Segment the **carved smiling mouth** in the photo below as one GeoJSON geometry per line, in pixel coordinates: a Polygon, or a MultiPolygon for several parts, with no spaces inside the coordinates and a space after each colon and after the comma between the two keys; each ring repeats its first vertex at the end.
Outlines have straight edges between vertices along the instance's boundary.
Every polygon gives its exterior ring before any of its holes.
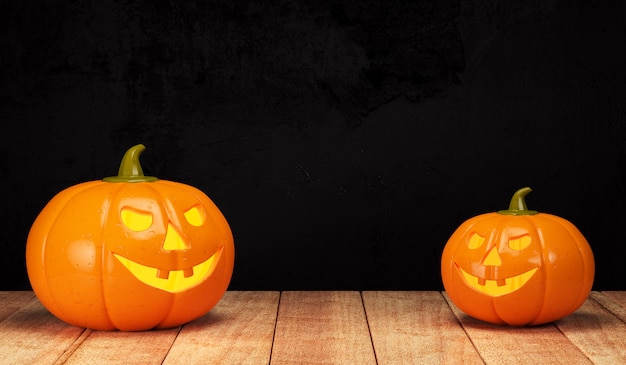
{"type": "Polygon", "coordinates": [[[152,287],[172,293],[182,292],[190,289],[200,284],[212,275],[223,251],[223,247],[219,247],[221,248],[207,260],[195,266],[179,270],[165,270],[151,267],[140,264],[117,254],[113,254],[135,277],[143,283],[152,287]]]}
{"type": "Polygon", "coordinates": [[[517,290],[526,284],[538,269],[538,266],[519,275],[508,278],[496,280],[489,280],[477,277],[468,273],[457,265],[455,265],[468,286],[471,288],[491,297],[497,297],[511,293],[517,290]]]}

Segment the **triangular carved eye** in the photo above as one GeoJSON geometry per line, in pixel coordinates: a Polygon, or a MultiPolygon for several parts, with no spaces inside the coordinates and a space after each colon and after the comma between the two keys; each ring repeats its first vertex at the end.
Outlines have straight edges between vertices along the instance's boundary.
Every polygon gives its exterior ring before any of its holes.
{"type": "Polygon", "coordinates": [[[136,232],[140,232],[146,230],[151,227],[153,220],[152,213],[138,210],[129,207],[125,207],[121,209],[121,219],[125,226],[132,230],[136,232]]]}
{"type": "Polygon", "coordinates": [[[206,218],[204,210],[199,206],[197,205],[191,208],[184,213],[184,215],[186,219],[191,225],[196,226],[201,226],[204,222],[206,218]]]}
{"type": "Polygon", "coordinates": [[[467,242],[468,248],[473,249],[477,249],[482,246],[483,242],[484,244],[485,239],[484,237],[474,232],[475,233],[472,233],[467,242]]]}
{"type": "Polygon", "coordinates": [[[525,236],[510,239],[508,244],[511,249],[518,250],[522,250],[530,246],[531,242],[531,237],[527,235],[523,235],[525,236]]]}

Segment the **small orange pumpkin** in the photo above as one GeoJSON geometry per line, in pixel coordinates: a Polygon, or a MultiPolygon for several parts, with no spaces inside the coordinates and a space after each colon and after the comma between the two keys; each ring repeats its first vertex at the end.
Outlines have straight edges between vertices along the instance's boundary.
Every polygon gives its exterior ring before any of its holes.
{"type": "Polygon", "coordinates": [[[27,271],[33,290],[43,305],[53,314],[69,324],[99,330],[121,330],[132,331],[174,327],[202,316],[218,302],[228,287],[232,274],[234,262],[234,245],[232,233],[226,220],[214,203],[201,191],[191,186],[144,175],[139,162],[139,155],[145,148],[142,144],[129,149],[123,157],[118,176],[82,183],[63,190],[48,203],[33,223],[27,240],[26,253],[27,271]]]}
{"type": "Polygon", "coordinates": [[[554,321],[573,313],[587,298],[592,286],[594,277],[594,258],[590,246],[579,230],[570,222],[557,216],[526,209],[525,196],[533,190],[524,187],[515,193],[507,210],[479,215],[464,222],[451,236],[444,248],[441,261],[442,280],[448,296],[457,307],[470,316],[490,323],[516,325],[536,325],[554,321]]]}

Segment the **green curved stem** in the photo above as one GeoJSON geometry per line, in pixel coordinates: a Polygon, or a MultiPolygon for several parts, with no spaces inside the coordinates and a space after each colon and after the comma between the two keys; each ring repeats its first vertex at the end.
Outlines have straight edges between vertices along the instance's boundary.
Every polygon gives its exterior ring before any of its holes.
{"type": "Polygon", "coordinates": [[[112,176],[104,178],[103,181],[108,182],[153,182],[158,180],[158,178],[151,176],[145,176],[139,161],[139,155],[147,148],[142,144],[138,144],[128,149],[122,159],[117,176],[112,176]]]}
{"type": "Polygon", "coordinates": [[[538,211],[528,209],[525,201],[525,197],[533,190],[527,186],[516,191],[513,196],[510,202],[508,210],[502,210],[498,211],[499,214],[510,215],[533,215],[538,213],[538,211]]]}

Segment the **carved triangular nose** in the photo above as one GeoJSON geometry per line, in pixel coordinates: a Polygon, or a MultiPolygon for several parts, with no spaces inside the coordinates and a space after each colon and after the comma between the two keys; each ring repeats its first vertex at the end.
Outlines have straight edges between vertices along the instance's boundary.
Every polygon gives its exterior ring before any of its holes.
{"type": "Polygon", "coordinates": [[[168,251],[189,249],[189,245],[188,245],[177,231],[175,227],[170,224],[168,224],[166,236],[165,240],[163,244],[163,249],[168,251]]]}
{"type": "Polygon", "coordinates": [[[483,266],[500,266],[502,263],[498,252],[497,247],[494,246],[487,254],[484,258],[482,262],[483,266]]]}

